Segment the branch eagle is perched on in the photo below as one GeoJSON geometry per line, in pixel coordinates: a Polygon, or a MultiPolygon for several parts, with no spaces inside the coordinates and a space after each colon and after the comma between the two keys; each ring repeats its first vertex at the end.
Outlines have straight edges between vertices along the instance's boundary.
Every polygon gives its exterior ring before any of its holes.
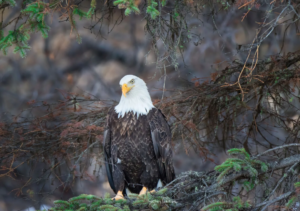
{"type": "Polygon", "coordinates": [[[143,194],[172,181],[175,177],[173,165],[171,143],[171,132],[165,117],[161,111],[153,106],[150,95],[145,82],[137,76],[131,75],[126,75],[120,80],[120,84],[123,94],[118,105],[110,109],[107,116],[106,128],[104,134],[104,150],[106,171],[109,183],[114,192],[117,194],[114,199],[123,199],[127,191],[135,193],[143,194]]]}

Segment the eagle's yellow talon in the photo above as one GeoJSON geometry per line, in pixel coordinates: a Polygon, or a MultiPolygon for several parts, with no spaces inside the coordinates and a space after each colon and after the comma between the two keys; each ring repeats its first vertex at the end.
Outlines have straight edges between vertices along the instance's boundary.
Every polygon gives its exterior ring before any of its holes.
{"type": "Polygon", "coordinates": [[[112,198],[112,200],[117,200],[115,201],[120,200],[124,200],[124,197],[121,191],[118,191],[118,192],[115,197],[112,198]]]}
{"type": "Polygon", "coordinates": [[[152,191],[149,192],[152,194],[154,194],[156,192],[154,188],[152,191]]]}
{"type": "Polygon", "coordinates": [[[139,194],[139,196],[146,194],[148,189],[145,187],[143,187],[139,194]]]}

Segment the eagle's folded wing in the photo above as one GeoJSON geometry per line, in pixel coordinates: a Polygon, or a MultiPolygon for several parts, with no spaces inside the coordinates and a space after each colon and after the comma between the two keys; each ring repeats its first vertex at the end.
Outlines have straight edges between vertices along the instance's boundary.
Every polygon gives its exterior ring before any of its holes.
{"type": "Polygon", "coordinates": [[[154,148],[154,149],[158,164],[161,178],[164,183],[168,183],[172,181],[175,177],[175,176],[172,157],[171,140],[171,133],[170,128],[165,117],[162,112],[158,109],[153,109],[149,112],[148,117],[148,119],[151,131],[151,136],[154,148]]]}
{"type": "Polygon", "coordinates": [[[108,112],[108,116],[107,120],[106,129],[104,133],[103,140],[103,147],[105,163],[106,171],[108,179],[110,186],[115,193],[116,193],[115,187],[112,175],[112,170],[113,160],[111,154],[111,140],[110,131],[111,133],[109,126],[109,117],[110,112],[108,112]]]}

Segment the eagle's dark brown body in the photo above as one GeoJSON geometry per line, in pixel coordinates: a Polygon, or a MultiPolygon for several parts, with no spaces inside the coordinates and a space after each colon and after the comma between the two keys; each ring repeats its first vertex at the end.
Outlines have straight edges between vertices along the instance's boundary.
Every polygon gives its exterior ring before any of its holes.
{"type": "Polygon", "coordinates": [[[123,193],[126,187],[133,193],[139,193],[143,186],[147,187],[150,190],[156,188],[159,178],[163,183],[167,183],[173,180],[175,176],[172,160],[172,152],[170,144],[171,138],[171,134],[170,129],[165,118],[159,109],[152,108],[147,115],[141,115],[138,117],[131,112],[126,113],[124,117],[118,118],[118,115],[113,108],[108,112],[107,127],[104,136],[104,149],[107,174],[110,185],[114,192],[122,191],[123,193]]]}

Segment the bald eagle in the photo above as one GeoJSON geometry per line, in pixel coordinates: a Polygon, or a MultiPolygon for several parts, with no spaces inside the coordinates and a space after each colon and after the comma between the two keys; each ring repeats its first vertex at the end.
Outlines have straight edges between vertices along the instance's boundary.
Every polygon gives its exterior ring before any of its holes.
{"type": "Polygon", "coordinates": [[[161,111],[153,106],[146,84],[143,80],[136,76],[132,75],[126,75],[120,80],[120,84],[122,91],[121,99],[118,105],[110,109],[107,116],[106,128],[104,134],[104,149],[105,163],[108,180],[111,188],[116,193],[115,200],[123,199],[125,194],[128,192],[144,194],[148,191],[155,191],[156,188],[172,181],[175,177],[173,165],[171,143],[171,134],[170,129],[165,117],[161,111]]]}

